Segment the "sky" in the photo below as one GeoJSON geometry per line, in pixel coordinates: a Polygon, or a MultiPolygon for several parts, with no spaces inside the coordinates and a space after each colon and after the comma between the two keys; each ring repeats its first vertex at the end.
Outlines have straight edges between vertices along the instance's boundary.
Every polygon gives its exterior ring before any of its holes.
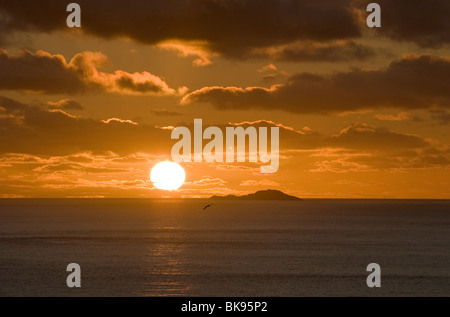
{"type": "Polygon", "coordinates": [[[66,23],[68,1],[0,0],[0,198],[80,197],[117,198],[205,197],[230,194],[241,195],[264,189],[274,189],[305,198],[450,198],[450,2],[446,0],[377,1],[381,8],[381,28],[369,28],[366,23],[368,0],[321,1],[291,0],[253,1],[247,0],[77,1],[81,8],[81,28],[69,28],[66,23]],[[280,165],[277,173],[261,174],[259,162],[182,162],[187,180],[179,190],[169,192],[156,189],[148,174],[156,163],[171,159],[172,129],[179,126],[192,127],[195,118],[203,119],[203,127],[280,127],[280,165]]]}

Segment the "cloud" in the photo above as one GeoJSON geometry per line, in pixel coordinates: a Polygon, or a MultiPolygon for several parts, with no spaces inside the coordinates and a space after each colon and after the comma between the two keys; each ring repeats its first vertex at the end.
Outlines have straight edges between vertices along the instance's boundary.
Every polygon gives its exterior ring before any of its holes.
{"type": "Polygon", "coordinates": [[[305,134],[310,132],[311,130],[307,127],[302,128],[304,129],[298,130],[297,130],[292,127],[285,125],[281,123],[277,123],[271,120],[267,120],[261,119],[262,120],[248,121],[243,121],[238,123],[234,123],[230,122],[227,124],[234,126],[240,126],[247,127],[252,126],[257,128],[262,127],[272,126],[273,127],[278,127],[284,130],[285,130],[301,134],[305,134]]]}
{"type": "MultiPolygon", "coordinates": [[[[337,60],[364,59],[374,54],[372,49],[356,42],[368,30],[365,21],[367,16],[366,7],[372,0],[325,0],[317,1],[295,0],[262,1],[242,0],[216,1],[194,0],[169,0],[163,1],[151,0],[108,1],[107,10],[103,1],[77,0],[82,9],[82,32],[107,39],[127,37],[141,43],[152,45],[159,45],[163,43],[177,43],[166,47],[177,51],[183,56],[194,56],[194,64],[198,66],[211,64],[210,53],[217,53],[229,58],[240,59],[259,57],[292,60],[337,60]]],[[[400,1],[378,0],[382,10],[382,27],[368,31],[393,40],[415,43],[423,47],[438,47],[450,43],[450,23],[448,17],[450,10],[450,3],[446,0],[411,0],[406,4],[400,1]]],[[[64,22],[67,3],[50,0],[42,0],[38,2],[31,0],[14,1],[0,0],[0,43],[5,42],[15,31],[38,32],[69,31],[64,22]]]]}
{"type": "Polygon", "coordinates": [[[341,156],[338,158],[330,160],[331,159],[326,159],[322,160],[318,159],[314,162],[314,168],[309,169],[309,172],[316,173],[324,173],[328,172],[335,173],[361,172],[372,172],[378,170],[369,164],[369,165],[364,162],[359,162],[362,156],[360,155],[355,155],[353,156],[341,156]]]}
{"type": "Polygon", "coordinates": [[[14,100],[0,96],[0,106],[3,110],[0,117],[0,153],[20,153],[54,155],[67,155],[76,152],[92,151],[97,153],[110,151],[121,154],[141,152],[164,153],[170,153],[170,131],[162,130],[143,124],[137,124],[129,120],[116,118],[100,121],[70,115],[61,110],[51,110],[18,102],[14,100]]]}
{"type": "Polygon", "coordinates": [[[154,189],[148,177],[149,168],[157,162],[163,160],[162,156],[140,153],[135,153],[127,155],[121,155],[110,152],[99,154],[92,152],[81,152],[68,155],[55,156],[24,154],[0,154],[0,162],[7,162],[8,167],[0,168],[0,192],[8,195],[12,194],[36,197],[86,197],[91,196],[114,197],[142,197],[151,196],[154,189]]]}
{"type": "Polygon", "coordinates": [[[137,125],[139,124],[131,120],[115,118],[111,118],[106,120],[101,120],[101,122],[106,124],[115,123],[124,123],[133,125],[137,125]]]}
{"type": "Polygon", "coordinates": [[[258,69],[258,72],[276,71],[277,69],[278,68],[274,65],[272,64],[268,64],[270,65],[267,65],[258,69]]]}
{"type": "Polygon", "coordinates": [[[320,160],[320,155],[315,157],[314,167],[309,170],[311,172],[329,172],[338,173],[361,172],[378,172],[382,171],[397,172],[405,172],[420,169],[428,169],[437,168],[441,169],[450,166],[450,161],[448,155],[427,155],[421,149],[410,153],[395,152],[375,152],[377,151],[362,153],[346,153],[345,151],[337,152],[339,155],[333,158],[327,156],[320,160]]]}
{"type": "Polygon", "coordinates": [[[450,123],[450,113],[444,110],[434,109],[433,108],[430,112],[433,120],[437,121],[440,124],[446,124],[450,123]]]}
{"type": "Polygon", "coordinates": [[[165,130],[171,131],[175,129],[175,127],[173,126],[155,126],[156,129],[165,130]]]}
{"type": "Polygon", "coordinates": [[[341,147],[360,149],[397,149],[422,148],[433,145],[430,141],[416,135],[399,133],[391,131],[385,128],[372,126],[367,124],[358,123],[354,123],[339,132],[341,133],[332,136],[327,139],[330,145],[341,147]]]}
{"type": "Polygon", "coordinates": [[[409,113],[405,112],[401,112],[395,115],[389,114],[375,114],[373,117],[378,120],[383,121],[422,121],[420,118],[409,113]]]}
{"type": "MultiPolygon", "coordinates": [[[[426,138],[416,134],[410,134],[393,131],[387,128],[374,126],[366,123],[351,123],[336,133],[332,134],[325,134],[306,127],[299,129],[280,123],[269,120],[258,120],[254,121],[246,121],[235,123],[222,124],[216,125],[223,130],[228,126],[240,126],[246,128],[251,126],[257,129],[261,127],[268,127],[269,132],[271,127],[279,127],[280,154],[285,157],[299,153],[310,153],[307,151],[313,151],[312,155],[333,157],[341,155],[342,151],[346,151],[351,154],[366,155],[373,152],[384,153],[407,155],[417,155],[417,151],[421,151],[424,155],[446,155],[446,151],[442,150],[444,146],[434,139],[426,138]]],[[[185,126],[192,128],[189,124],[185,126]]]]}
{"type": "Polygon", "coordinates": [[[280,130],[280,170],[298,169],[299,162],[304,162],[305,168],[311,172],[322,172],[345,173],[349,172],[400,171],[404,172],[413,169],[419,169],[440,168],[450,166],[450,152],[447,146],[433,139],[427,138],[414,134],[402,133],[364,123],[352,123],[334,134],[325,134],[306,128],[298,129],[266,120],[261,120],[252,122],[244,122],[233,124],[244,127],[253,126],[258,127],[263,126],[267,127],[278,126],[280,130]]]}
{"type": "Polygon", "coordinates": [[[10,55],[4,50],[0,50],[0,89],[7,90],[29,90],[42,92],[61,93],[66,93],[73,94],[84,90],[84,85],[76,70],[66,63],[65,58],[60,54],[52,55],[43,51],[38,51],[35,53],[25,50],[16,55],[10,55]]]}
{"type": "Polygon", "coordinates": [[[240,186],[255,186],[257,187],[262,186],[277,187],[281,185],[277,182],[271,180],[265,179],[261,179],[263,180],[246,180],[241,182],[240,186]]]}
{"type": "Polygon", "coordinates": [[[66,163],[58,163],[56,164],[52,164],[44,165],[34,169],[34,171],[39,172],[63,172],[67,175],[69,171],[81,171],[87,173],[120,173],[129,172],[131,168],[116,168],[98,167],[91,166],[87,164],[71,163],[70,164],[66,163]]]}
{"type": "Polygon", "coordinates": [[[178,91],[169,87],[163,79],[148,72],[130,73],[120,70],[110,73],[101,72],[97,69],[107,63],[108,59],[104,54],[96,52],[85,52],[77,54],[68,62],[59,54],[54,55],[41,50],[34,53],[25,49],[16,55],[10,55],[4,50],[0,50],[0,89],[7,90],[26,90],[44,93],[57,94],[61,93],[72,94],[89,91],[137,95],[142,94],[165,95],[175,95],[184,92],[186,88],[180,88],[178,91]]]}
{"type": "MultiPolygon", "coordinates": [[[[170,135],[174,126],[156,127],[143,124],[137,124],[133,121],[119,118],[112,118],[99,121],[70,115],[61,110],[50,110],[21,103],[5,97],[0,97],[0,125],[2,133],[0,133],[0,153],[26,153],[32,155],[71,155],[77,153],[90,151],[97,154],[113,152],[122,155],[130,155],[134,153],[151,153],[170,157],[171,148],[175,141],[171,140],[170,135]]],[[[260,127],[278,127],[280,131],[280,149],[282,156],[300,150],[316,150],[324,148],[334,148],[358,151],[380,151],[384,153],[395,151],[415,151],[419,149],[436,149],[434,153],[427,152],[426,155],[448,155],[441,152],[439,142],[416,135],[395,132],[381,127],[376,127],[362,123],[352,123],[335,134],[329,135],[314,131],[306,127],[298,129],[279,123],[267,120],[258,120],[216,125],[225,130],[225,126],[260,127]]],[[[217,164],[216,168],[249,169],[258,167],[256,166],[217,164]]],[[[75,156],[72,160],[89,160],[84,156],[75,156]]],[[[178,124],[192,128],[193,124],[178,124]]],[[[6,164],[10,162],[0,162],[6,164]]]]}
{"type": "Polygon", "coordinates": [[[385,69],[354,69],[348,72],[340,72],[327,75],[320,75],[308,73],[301,73],[290,77],[285,84],[274,85],[269,88],[261,87],[224,87],[214,86],[201,88],[185,95],[181,100],[181,104],[202,103],[210,104],[220,110],[246,110],[250,109],[267,110],[282,110],[298,113],[338,113],[386,107],[405,109],[427,109],[435,106],[450,107],[450,91],[447,86],[447,81],[450,76],[450,58],[427,55],[405,55],[400,59],[393,62],[385,69]]]}
{"type": "MultiPolygon", "coordinates": [[[[170,139],[170,131],[143,124],[134,125],[123,119],[117,118],[106,123],[81,117],[69,116],[60,109],[52,112],[45,106],[29,105],[0,96],[0,192],[5,196],[17,195],[39,197],[95,196],[112,197],[149,197],[158,195],[149,179],[149,169],[157,162],[170,158],[170,150],[175,141],[170,139]]],[[[258,120],[214,125],[222,128],[230,126],[280,127],[280,173],[269,179],[260,179],[259,165],[250,163],[187,163],[183,164],[190,179],[177,194],[191,197],[218,194],[233,193],[233,187],[240,184],[250,191],[251,187],[272,187],[278,184],[289,185],[289,178],[294,174],[314,173],[314,177],[332,177],[336,174],[345,173],[347,179],[353,179],[352,173],[358,173],[356,180],[361,180],[365,173],[402,173],[421,169],[428,171],[434,168],[436,173],[450,166],[450,151],[448,146],[422,136],[395,131],[362,123],[349,124],[334,133],[322,133],[311,129],[292,126],[268,120],[258,120]]]]}
{"type": "Polygon", "coordinates": [[[190,188],[191,188],[218,187],[224,186],[228,182],[220,178],[207,177],[201,178],[203,179],[187,182],[185,182],[185,187],[190,188]]]}
{"type": "Polygon", "coordinates": [[[294,61],[326,61],[330,62],[345,61],[364,60],[374,56],[377,54],[376,50],[366,45],[358,44],[351,40],[342,40],[338,41],[327,42],[307,41],[301,41],[275,46],[256,48],[247,53],[246,58],[269,58],[273,60],[294,61]]]}
{"type": "MultiPolygon", "coordinates": [[[[270,1],[235,0],[227,1],[183,0],[152,1],[130,0],[126,2],[109,1],[106,10],[105,3],[96,1],[78,0],[82,10],[82,31],[103,38],[127,37],[139,42],[154,45],[176,41],[177,46],[172,45],[170,49],[175,49],[183,55],[196,55],[195,65],[206,65],[210,63],[209,58],[204,52],[213,52],[232,58],[246,58],[254,49],[274,47],[305,41],[325,42],[360,37],[361,33],[359,18],[352,6],[353,0],[323,0],[319,2],[290,0],[270,1]],[[190,43],[205,43],[202,45],[190,45],[190,43]]],[[[0,1],[0,10],[5,17],[2,21],[2,33],[6,34],[15,31],[38,32],[66,31],[67,27],[61,18],[66,12],[66,3],[56,3],[52,0],[35,1],[24,0],[19,4],[13,1],[0,1]]],[[[334,59],[333,55],[325,54],[334,59]]]]}
{"type": "Polygon", "coordinates": [[[73,110],[82,110],[84,109],[83,106],[76,101],[71,99],[65,98],[67,99],[63,99],[56,102],[47,102],[47,104],[50,108],[51,109],[73,110]]]}
{"type": "Polygon", "coordinates": [[[195,58],[192,63],[193,65],[198,67],[203,66],[208,66],[212,64],[211,58],[214,54],[206,49],[207,43],[187,43],[176,41],[168,41],[156,45],[160,48],[177,52],[180,56],[185,57],[194,56],[195,58]]]}
{"type": "MultiPolygon", "coordinates": [[[[258,59],[269,59],[275,61],[306,62],[304,61],[315,62],[325,61],[329,62],[365,60],[380,54],[388,54],[388,50],[377,50],[370,46],[363,44],[359,44],[352,40],[345,40],[327,41],[323,42],[311,40],[301,40],[278,45],[249,48],[247,50],[235,49],[223,52],[226,57],[237,60],[258,59]]],[[[158,47],[178,52],[181,57],[194,56],[196,57],[193,62],[193,66],[207,66],[212,64],[212,57],[220,54],[212,52],[207,43],[200,44],[193,46],[189,43],[178,42],[174,43],[166,43],[158,44],[158,47]]]]}
{"type": "Polygon", "coordinates": [[[75,119],[78,117],[75,115],[73,115],[66,112],[60,109],[50,109],[49,112],[52,113],[59,113],[65,116],[66,117],[73,118],[71,119],[75,119]]]}
{"type": "MultiPolygon", "coordinates": [[[[375,1],[382,7],[382,27],[376,30],[378,35],[383,35],[396,41],[411,42],[415,43],[423,47],[439,47],[450,43],[450,20],[447,18],[450,11],[450,2],[446,0],[431,0],[427,1],[419,0],[410,0],[406,3],[401,1],[384,0],[375,1]]],[[[368,0],[355,0],[355,6],[364,7],[374,1],[368,0]]]]}

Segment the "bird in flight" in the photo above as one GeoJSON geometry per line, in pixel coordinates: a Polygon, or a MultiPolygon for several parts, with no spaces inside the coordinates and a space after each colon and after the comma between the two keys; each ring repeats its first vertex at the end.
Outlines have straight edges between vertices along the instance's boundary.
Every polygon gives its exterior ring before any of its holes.
{"type": "Polygon", "coordinates": [[[210,204],[206,205],[205,207],[203,207],[202,211],[203,211],[212,206],[212,204],[210,204]]]}

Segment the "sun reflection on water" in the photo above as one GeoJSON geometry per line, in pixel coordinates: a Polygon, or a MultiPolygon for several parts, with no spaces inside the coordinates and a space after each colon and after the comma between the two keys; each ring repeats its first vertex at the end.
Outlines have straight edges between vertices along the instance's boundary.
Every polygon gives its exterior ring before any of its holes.
{"type": "Polygon", "coordinates": [[[185,251],[182,241],[182,231],[180,227],[159,227],[155,237],[155,244],[149,245],[149,249],[145,257],[145,261],[147,265],[147,277],[149,281],[146,284],[146,291],[145,296],[182,296],[191,288],[187,285],[185,251]]]}

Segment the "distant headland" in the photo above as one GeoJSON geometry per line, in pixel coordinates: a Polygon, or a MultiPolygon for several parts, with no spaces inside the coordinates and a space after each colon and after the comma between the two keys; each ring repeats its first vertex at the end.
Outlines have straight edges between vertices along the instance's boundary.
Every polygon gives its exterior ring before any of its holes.
{"type": "Polygon", "coordinates": [[[273,190],[270,189],[266,190],[261,190],[247,195],[239,196],[234,195],[220,196],[214,195],[208,199],[215,200],[286,200],[290,201],[301,200],[301,199],[295,196],[288,195],[278,190],[273,190]]]}

